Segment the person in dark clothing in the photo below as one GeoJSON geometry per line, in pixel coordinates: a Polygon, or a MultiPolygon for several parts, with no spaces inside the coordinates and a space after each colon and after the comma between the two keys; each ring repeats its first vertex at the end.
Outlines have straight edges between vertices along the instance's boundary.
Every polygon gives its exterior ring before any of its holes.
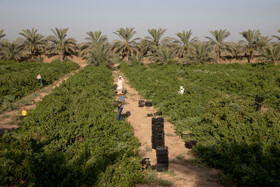
{"type": "Polygon", "coordinates": [[[120,103],[118,106],[118,111],[117,120],[119,121],[120,120],[124,120],[122,114],[121,113],[123,109],[125,101],[125,97],[123,95],[122,91],[118,91],[117,95],[118,93],[118,98],[117,98],[120,103]]]}

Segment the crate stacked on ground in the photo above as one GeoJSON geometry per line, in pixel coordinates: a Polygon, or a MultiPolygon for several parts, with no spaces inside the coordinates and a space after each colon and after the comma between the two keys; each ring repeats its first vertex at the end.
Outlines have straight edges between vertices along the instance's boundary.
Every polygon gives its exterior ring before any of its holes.
{"type": "Polygon", "coordinates": [[[157,163],[157,171],[164,171],[168,170],[168,149],[169,148],[165,147],[164,134],[164,118],[160,117],[156,118],[152,118],[152,148],[155,149],[156,149],[157,163]]]}
{"type": "Polygon", "coordinates": [[[152,148],[155,149],[157,149],[155,148],[159,146],[163,146],[165,145],[164,142],[164,118],[160,117],[156,118],[152,118],[152,148]]]}
{"type": "Polygon", "coordinates": [[[138,103],[138,107],[144,107],[145,105],[145,101],[143,100],[139,100],[138,103]]]}
{"type": "Polygon", "coordinates": [[[159,146],[161,147],[156,147],[156,151],[157,163],[157,171],[161,172],[162,171],[167,171],[168,169],[169,164],[168,161],[168,147],[164,146],[159,146]]]}

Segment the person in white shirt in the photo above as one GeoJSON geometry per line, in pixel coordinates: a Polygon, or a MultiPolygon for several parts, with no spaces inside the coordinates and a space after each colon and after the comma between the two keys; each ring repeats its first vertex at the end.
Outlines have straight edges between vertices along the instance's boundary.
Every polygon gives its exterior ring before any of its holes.
{"type": "Polygon", "coordinates": [[[179,89],[178,94],[182,94],[180,95],[184,94],[184,90],[183,86],[180,86],[180,91],[179,89]]]}
{"type": "Polygon", "coordinates": [[[117,91],[121,91],[123,88],[123,80],[122,76],[119,76],[117,84],[117,91]]]}
{"type": "Polygon", "coordinates": [[[40,83],[42,87],[43,85],[43,83],[42,78],[40,74],[38,74],[36,78],[40,83]]]}

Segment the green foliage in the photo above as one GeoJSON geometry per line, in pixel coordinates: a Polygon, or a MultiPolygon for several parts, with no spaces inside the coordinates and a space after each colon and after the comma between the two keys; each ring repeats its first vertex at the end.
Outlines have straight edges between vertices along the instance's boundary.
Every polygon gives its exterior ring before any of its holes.
{"type": "Polygon", "coordinates": [[[64,82],[50,94],[43,99],[39,104],[34,111],[29,112],[27,116],[22,123],[20,128],[4,135],[0,140],[0,185],[18,184],[20,179],[26,185],[51,186],[80,186],[84,184],[92,186],[132,186],[137,183],[141,182],[143,176],[140,163],[141,160],[138,154],[139,141],[133,135],[133,129],[129,124],[123,121],[119,122],[116,121],[116,113],[111,103],[114,93],[111,88],[113,80],[111,74],[111,70],[103,66],[96,67],[92,66],[88,66],[64,82]]]}
{"type": "Polygon", "coordinates": [[[137,52],[136,41],[138,39],[132,39],[133,37],[136,33],[136,31],[132,27],[130,28],[121,28],[114,32],[113,33],[120,37],[120,38],[122,41],[117,40],[113,41],[111,48],[114,53],[119,54],[119,58],[120,57],[125,60],[128,61],[129,57],[133,54],[137,52]]]}
{"type": "Polygon", "coordinates": [[[37,33],[38,30],[33,28],[32,29],[32,30],[27,29],[23,30],[19,34],[24,37],[24,40],[23,45],[26,50],[30,53],[32,59],[34,59],[35,52],[38,51],[39,51],[39,49],[43,47],[44,43],[45,43],[44,36],[37,33]]]}
{"type": "Polygon", "coordinates": [[[175,52],[176,54],[175,50],[167,48],[168,47],[156,47],[155,45],[154,50],[155,52],[150,54],[148,57],[149,57],[149,59],[159,64],[171,64],[176,62],[175,57],[175,52]]]}
{"type": "Polygon", "coordinates": [[[50,85],[54,80],[58,80],[61,76],[72,71],[73,70],[78,68],[79,66],[78,64],[71,62],[54,62],[50,63],[36,62],[24,62],[20,63],[12,61],[0,61],[0,105],[1,109],[5,104],[7,106],[3,108],[9,108],[10,103],[21,98],[31,92],[36,90],[40,88],[41,86],[36,77],[39,73],[41,75],[44,83],[44,85],[50,85]]]}
{"type": "Polygon", "coordinates": [[[190,58],[190,61],[194,63],[203,64],[213,61],[213,59],[210,54],[212,49],[209,43],[205,43],[199,42],[200,43],[195,43],[193,44],[191,50],[191,54],[186,58],[190,58]]]}
{"type": "Polygon", "coordinates": [[[111,57],[109,44],[107,41],[108,39],[106,35],[102,35],[102,32],[100,31],[94,31],[96,32],[89,31],[91,32],[87,32],[88,37],[84,38],[89,41],[81,45],[81,56],[85,59],[91,64],[93,64],[97,66],[103,64],[107,65],[107,66],[111,65],[111,57]]]}
{"type": "Polygon", "coordinates": [[[62,28],[55,28],[50,30],[55,34],[50,36],[46,39],[53,43],[50,49],[55,53],[57,53],[60,55],[60,59],[61,61],[65,59],[67,55],[71,55],[75,53],[76,47],[76,40],[73,38],[67,38],[67,36],[68,28],[60,29],[62,28]]]}
{"type": "Polygon", "coordinates": [[[195,65],[168,65],[166,66],[153,64],[149,67],[132,67],[122,63],[121,69],[129,79],[132,86],[135,87],[140,94],[147,99],[152,100],[156,107],[175,124],[177,132],[190,131],[194,134],[194,139],[198,141],[198,148],[196,150],[203,160],[214,167],[222,169],[240,185],[247,186],[276,186],[280,184],[280,172],[279,157],[280,149],[279,145],[280,139],[280,119],[279,115],[280,107],[280,76],[279,74],[280,66],[257,64],[229,64],[225,65],[221,64],[195,65]],[[255,98],[256,95],[264,97],[264,101],[261,105],[265,106],[266,110],[256,111],[255,98]],[[182,96],[178,92],[180,86],[185,87],[185,92],[182,96]]]}

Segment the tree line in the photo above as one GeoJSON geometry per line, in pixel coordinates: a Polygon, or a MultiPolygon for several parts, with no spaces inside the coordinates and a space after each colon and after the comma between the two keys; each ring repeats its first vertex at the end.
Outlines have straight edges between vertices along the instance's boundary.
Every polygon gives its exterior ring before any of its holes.
{"type": "MultiPolygon", "coordinates": [[[[89,63],[97,65],[104,64],[108,65],[112,64],[114,58],[128,61],[133,64],[140,64],[145,59],[156,63],[165,64],[180,62],[181,63],[219,63],[229,61],[238,61],[246,59],[248,63],[255,61],[266,63],[271,63],[278,64],[280,57],[280,36],[263,36],[259,30],[247,30],[240,33],[244,39],[237,42],[225,42],[225,40],[231,33],[225,29],[210,31],[210,36],[204,37],[209,41],[200,41],[197,37],[193,37],[192,30],[184,31],[175,34],[177,37],[163,37],[166,29],[159,28],[148,29],[148,36],[141,38],[133,38],[136,33],[135,28],[120,28],[114,32],[120,39],[109,42],[107,36],[103,35],[101,31],[94,31],[87,32],[86,42],[79,43],[73,38],[67,36],[68,28],[63,29],[59,28],[51,29],[52,35],[46,37],[38,33],[38,30],[33,28],[22,30],[19,34],[21,37],[11,42],[5,38],[4,30],[0,30],[0,59],[10,59],[18,61],[27,60],[39,60],[44,56],[50,57],[58,54],[60,61],[64,60],[68,56],[78,56],[86,59],[89,63]],[[274,37],[277,41],[271,41],[274,37]]],[[[277,31],[280,33],[280,29],[277,31]]]]}

